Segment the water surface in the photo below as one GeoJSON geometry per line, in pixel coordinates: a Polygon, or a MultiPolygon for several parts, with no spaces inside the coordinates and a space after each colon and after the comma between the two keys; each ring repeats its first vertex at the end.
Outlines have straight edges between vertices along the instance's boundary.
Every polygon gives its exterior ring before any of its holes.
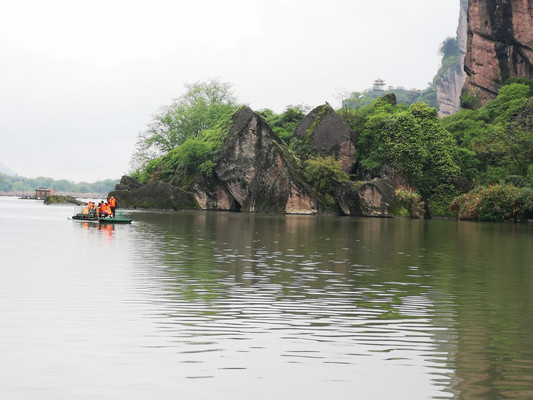
{"type": "Polygon", "coordinates": [[[6,399],[328,399],[533,399],[533,257],[531,253],[532,225],[468,223],[464,222],[263,215],[199,212],[125,212],[135,220],[132,225],[105,226],[68,220],[75,210],[68,206],[45,206],[40,202],[1,197],[0,202],[0,322],[0,394],[6,399]]]}

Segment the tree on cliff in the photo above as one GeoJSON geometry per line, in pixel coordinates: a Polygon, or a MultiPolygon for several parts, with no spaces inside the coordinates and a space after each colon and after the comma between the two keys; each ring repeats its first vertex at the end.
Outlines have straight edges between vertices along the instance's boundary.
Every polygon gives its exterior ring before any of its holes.
{"type": "Polygon", "coordinates": [[[214,79],[190,84],[185,84],[186,92],[176,99],[169,105],[162,106],[159,111],[152,116],[152,120],[144,131],[140,132],[137,139],[136,149],[131,162],[134,169],[141,167],[151,160],[167,153],[189,139],[197,137],[200,132],[213,128],[223,120],[228,120],[238,107],[237,101],[231,90],[231,84],[214,79]]]}

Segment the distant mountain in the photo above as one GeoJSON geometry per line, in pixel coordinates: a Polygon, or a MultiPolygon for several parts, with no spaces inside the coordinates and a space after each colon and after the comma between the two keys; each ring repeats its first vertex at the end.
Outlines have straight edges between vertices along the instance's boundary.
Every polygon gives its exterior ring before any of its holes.
{"type": "Polygon", "coordinates": [[[14,172],[0,162],[0,173],[13,176],[16,175],[14,172]]]}

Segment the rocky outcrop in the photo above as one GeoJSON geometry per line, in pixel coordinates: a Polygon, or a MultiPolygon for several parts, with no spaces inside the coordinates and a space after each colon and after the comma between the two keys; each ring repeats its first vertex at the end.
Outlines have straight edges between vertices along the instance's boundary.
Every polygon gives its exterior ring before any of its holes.
{"type": "Polygon", "coordinates": [[[325,104],[314,109],[300,122],[295,131],[295,136],[318,151],[320,156],[334,156],[336,160],[341,160],[343,170],[348,173],[351,173],[355,163],[355,144],[357,139],[356,134],[350,126],[344,120],[329,104],[325,104]]]}
{"type": "Polygon", "coordinates": [[[43,204],[46,205],[58,205],[63,204],[72,205],[82,205],[83,203],[72,196],[50,195],[44,200],[43,204]]]}
{"type": "Polygon", "coordinates": [[[498,90],[509,77],[520,77],[533,79],[533,2],[529,0],[470,0],[468,11],[467,50],[465,58],[465,70],[468,76],[465,85],[466,90],[477,95],[482,104],[497,95],[498,90]]]}
{"type": "Polygon", "coordinates": [[[456,113],[459,109],[461,105],[461,92],[466,79],[466,74],[464,70],[464,60],[467,48],[467,30],[468,26],[467,17],[468,3],[463,0],[461,3],[459,21],[456,38],[459,51],[459,57],[456,63],[446,70],[445,70],[440,78],[436,83],[437,100],[439,107],[439,116],[442,117],[456,113]]]}
{"type": "Polygon", "coordinates": [[[122,190],[130,190],[139,189],[142,185],[135,179],[131,177],[124,175],[121,179],[119,183],[115,185],[115,190],[119,191],[122,190]]]}
{"type": "Polygon", "coordinates": [[[200,205],[192,194],[167,183],[159,181],[152,182],[145,185],[141,185],[131,177],[124,176],[121,181],[125,180],[131,184],[129,189],[121,189],[125,186],[115,185],[121,190],[116,190],[109,193],[109,196],[114,196],[117,202],[117,207],[129,209],[143,208],[156,209],[171,209],[175,210],[190,209],[200,209],[200,205]]]}
{"type": "Polygon", "coordinates": [[[218,154],[218,160],[213,175],[209,178],[200,174],[190,187],[203,209],[270,213],[313,214],[324,209],[319,199],[305,182],[292,157],[286,150],[279,138],[262,118],[247,107],[243,107],[233,116],[233,124],[218,154]]]}
{"type": "Polygon", "coordinates": [[[343,215],[367,217],[392,217],[391,208],[394,204],[395,198],[395,185],[389,178],[376,178],[370,181],[362,183],[350,182],[346,182],[339,185],[336,189],[335,196],[339,207],[343,215]]]}
{"type": "MultiPolygon", "coordinates": [[[[210,174],[199,172],[181,190],[176,186],[158,180],[142,186],[131,177],[123,177],[115,190],[108,195],[114,195],[120,208],[198,209],[221,211],[237,211],[284,214],[306,214],[331,213],[335,203],[339,214],[358,216],[390,216],[389,210],[394,194],[394,183],[388,179],[376,179],[367,183],[346,182],[341,184],[327,201],[331,208],[327,207],[323,195],[318,194],[311,188],[312,182],[307,182],[295,159],[262,117],[247,107],[242,107],[233,117],[232,124],[215,156],[215,165],[210,174]]],[[[353,156],[352,132],[343,120],[339,120],[326,109],[321,117],[314,120],[305,131],[314,131],[309,137],[320,149],[345,161],[353,156]],[[331,131],[326,130],[327,126],[336,128],[331,131]],[[346,155],[342,149],[348,149],[346,155]],[[333,135],[332,139],[327,132],[333,135]]],[[[346,169],[352,169],[353,160],[345,163],[346,169]]],[[[177,186],[180,181],[174,180],[177,186]]]]}

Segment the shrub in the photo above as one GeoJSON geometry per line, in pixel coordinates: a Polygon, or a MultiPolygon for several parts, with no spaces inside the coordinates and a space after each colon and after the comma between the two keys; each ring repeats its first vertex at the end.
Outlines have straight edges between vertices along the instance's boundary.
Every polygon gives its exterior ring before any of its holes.
{"type": "Polygon", "coordinates": [[[481,221],[491,221],[495,222],[504,220],[517,219],[520,190],[514,186],[510,185],[494,185],[487,188],[481,201],[481,205],[479,219],[481,221]]]}
{"type": "MultiPolygon", "coordinates": [[[[512,185],[499,185],[490,185],[487,187],[479,187],[463,195],[456,197],[450,206],[450,210],[456,213],[460,219],[465,220],[492,221],[494,222],[512,219],[516,220],[521,213],[521,190],[512,185]]],[[[531,198],[533,206],[533,192],[531,198]]],[[[528,198],[524,192],[524,198],[528,198]]]]}
{"type": "Polygon", "coordinates": [[[348,175],[342,170],[341,161],[336,161],[334,157],[330,156],[325,158],[317,157],[307,160],[305,170],[305,176],[306,178],[318,192],[325,194],[331,192],[338,183],[349,180],[348,175]]]}
{"type": "Polygon", "coordinates": [[[419,194],[410,189],[407,190],[403,189],[397,189],[395,192],[396,198],[398,205],[406,210],[409,217],[412,218],[421,218],[424,214],[424,202],[419,194]]]}

